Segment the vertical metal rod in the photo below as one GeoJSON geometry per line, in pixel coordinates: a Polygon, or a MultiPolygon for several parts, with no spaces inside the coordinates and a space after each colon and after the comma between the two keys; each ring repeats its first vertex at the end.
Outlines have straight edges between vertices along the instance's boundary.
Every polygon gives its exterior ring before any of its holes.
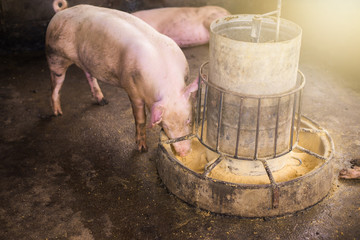
{"type": "Polygon", "coordinates": [[[236,141],[236,147],[234,157],[237,158],[238,152],[238,147],[240,138],[241,126],[241,116],[242,112],[243,98],[241,98],[240,101],[239,112],[238,125],[238,129],[236,141]]]}
{"type": "Polygon", "coordinates": [[[281,10],[281,0],[278,0],[277,7],[277,18],[276,33],[275,41],[278,42],[279,40],[280,23],[281,19],[280,20],[281,10]]]}
{"type": "Polygon", "coordinates": [[[297,121],[296,138],[296,144],[299,140],[299,132],[300,128],[301,116],[302,100],[301,102],[302,98],[302,88],[299,92],[299,103],[297,117],[298,117],[297,121]]]}
{"type": "Polygon", "coordinates": [[[204,124],[205,122],[205,113],[207,101],[208,86],[207,83],[205,88],[204,103],[203,111],[202,120],[202,125],[201,132],[201,136],[200,138],[202,142],[203,139],[204,124]]]}
{"type": "Polygon", "coordinates": [[[275,131],[274,140],[274,158],[276,157],[277,153],[277,148],[278,132],[279,119],[280,109],[280,103],[281,97],[279,97],[278,100],[277,108],[276,121],[275,131]]]}
{"type": "Polygon", "coordinates": [[[217,132],[216,149],[217,153],[219,150],[219,145],[220,133],[220,129],[222,117],[222,110],[223,102],[224,92],[221,92],[220,97],[219,105],[218,120],[217,132]]]}
{"type": "Polygon", "coordinates": [[[291,127],[290,144],[290,150],[294,149],[293,148],[293,140],[294,128],[295,112],[296,112],[295,110],[297,103],[297,93],[294,93],[293,95],[294,99],[293,110],[292,120],[291,127]]]}
{"type": "Polygon", "coordinates": [[[261,102],[261,98],[259,98],[258,101],[257,119],[256,133],[255,144],[254,159],[257,159],[258,153],[258,142],[259,132],[260,118],[260,114],[261,102]]]}
{"type": "Polygon", "coordinates": [[[198,84],[197,102],[197,113],[195,125],[195,135],[198,135],[198,131],[200,119],[201,111],[201,107],[202,87],[201,82],[202,76],[201,78],[201,73],[199,73],[198,84]]]}
{"type": "Polygon", "coordinates": [[[259,16],[254,16],[252,20],[251,34],[252,42],[257,43],[259,43],[261,28],[261,24],[262,18],[259,16]]]}

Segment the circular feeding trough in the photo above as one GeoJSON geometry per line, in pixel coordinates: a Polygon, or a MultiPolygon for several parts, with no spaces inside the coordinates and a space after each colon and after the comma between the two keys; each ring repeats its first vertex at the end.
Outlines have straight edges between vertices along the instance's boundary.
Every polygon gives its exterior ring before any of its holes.
{"type": "Polygon", "coordinates": [[[332,185],[332,168],[331,161],[334,150],[334,145],[327,131],[309,119],[301,116],[302,91],[305,84],[305,77],[298,69],[298,62],[300,46],[301,30],[296,24],[282,19],[282,24],[278,27],[279,19],[267,18],[263,19],[253,15],[237,15],[219,19],[212,23],[210,39],[210,62],[202,65],[200,71],[193,134],[176,139],[168,139],[164,133],[160,133],[159,156],[157,167],[160,177],[171,192],[188,203],[213,212],[246,217],[261,217],[278,216],[302,210],[319,202],[327,195],[332,185]],[[192,138],[192,151],[185,157],[177,156],[171,147],[172,143],[192,138]],[[271,40],[274,35],[276,41],[271,40]]]}
{"type": "MultiPolygon", "coordinates": [[[[241,175],[235,174],[224,164],[228,157],[220,157],[218,162],[209,162],[206,152],[207,148],[196,138],[192,139],[192,152],[185,158],[178,157],[173,152],[166,136],[163,132],[160,133],[159,156],[157,163],[158,172],[163,182],[171,192],[181,199],[197,207],[218,213],[248,217],[263,217],[278,216],[299,211],[314,205],[323,199],[331,189],[332,170],[331,161],[333,153],[333,143],[327,132],[309,119],[303,117],[300,124],[299,141],[293,151],[283,156],[286,165],[280,170],[263,175],[241,175]]],[[[264,172],[267,160],[257,160],[263,166],[264,172]]]]}

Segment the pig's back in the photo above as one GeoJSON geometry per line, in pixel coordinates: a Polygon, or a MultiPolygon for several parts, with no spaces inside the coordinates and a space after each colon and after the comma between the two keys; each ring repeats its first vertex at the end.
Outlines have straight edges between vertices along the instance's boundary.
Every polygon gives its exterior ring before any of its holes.
{"type": "Polygon", "coordinates": [[[123,79],[132,74],[133,69],[141,69],[142,75],[149,79],[154,79],[149,82],[143,84],[142,86],[148,88],[158,88],[167,85],[177,88],[184,85],[183,81],[187,68],[187,62],[185,57],[181,50],[173,40],[159,33],[145,22],[127,13],[115,10],[87,5],[78,5],[59,12],[55,15],[49,24],[47,34],[47,43],[53,52],[60,52],[67,58],[71,60],[77,65],[98,79],[117,85],[125,85],[118,82],[118,79],[123,79]],[[172,79],[172,84],[164,79],[172,79]],[[177,87],[174,86],[174,81],[180,85],[177,87]],[[176,75],[174,78],[170,75],[176,75]]]}
{"type": "Polygon", "coordinates": [[[127,13],[111,9],[96,7],[88,5],[77,5],[77,6],[58,12],[49,23],[46,39],[48,44],[52,44],[61,41],[65,43],[61,46],[76,47],[73,45],[80,44],[83,42],[92,42],[96,45],[105,45],[111,48],[111,44],[117,47],[132,46],[138,44],[139,46],[149,44],[154,45],[171,45],[168,40],[157,34],[149,25],[135,17],[127,13]]]}

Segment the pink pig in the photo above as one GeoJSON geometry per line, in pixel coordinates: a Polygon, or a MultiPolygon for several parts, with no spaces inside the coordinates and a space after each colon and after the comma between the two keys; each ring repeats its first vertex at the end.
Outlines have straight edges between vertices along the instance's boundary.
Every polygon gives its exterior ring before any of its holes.
{"type": "MultiPolygon", "coordinates": [[[[187,61],[182,51],[173,40],[159,33],[143,21],[127,13],[115,10],[87,5],[80,5],[65,9],[67,5],[66,0],[55,0],[54,5],[55,15],[49,23],[46,34],[46,53],[51,74],[52,90],[52,107],[55,115],[62,115],[59,93],[65,78],[66,71],[70,65],[75,64],[85,72],[93,94],[99,104],[107,104],[98,84],[97,79],[122,88],[126,91],[131,102],[136,128],[136,142],[140,151],[147,151],[146,138],[146,120],[145,105],[151,112],[151,125],[160,124],[169,138],[177,138],[191,133],[192,105],[190,95],[197,90],[198,85],[196,80],[187,86],[185,85],[189,69],[187,61]]],[[[174,150],[182,157],[190,151],[190,140],[173,143],[174,150]]]]}
{"type": "Polygon", "coordinates": [[[187,47],[199,45],[207,43],[209,40],[209,31],[211,22],[218,18],[226,16],[231,14],[226,9],[216,6],[205,6],[196,8],[194,7],[174,7],[145,10],[132,13],[135,16],[139,17],[161,33],[171,38],[181,47],[187,47]]]}
{"type": "Polygon", "coordinates": [[[351,165],[351,167],[346,169],[342,169],[339,173],[339,177],[343,179],[360,179],[360,159],[354,159],[350,161],[351,165]]]}

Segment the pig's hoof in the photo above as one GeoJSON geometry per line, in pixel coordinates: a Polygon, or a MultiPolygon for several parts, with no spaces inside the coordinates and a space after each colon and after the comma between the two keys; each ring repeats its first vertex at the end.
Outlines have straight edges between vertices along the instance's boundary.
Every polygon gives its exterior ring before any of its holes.
{"type": "Polygon", "coordinates": [[[148,150],[148,148],[145,142],[138,142],[137,145],[138,143],[138,148],[139,152],[147,152],[148,150]]]}
{"type": "Polygon", "coordinates": [[[102,98],[99,102],[98,100],[98,104],[101,106],[107,105],[109,102],[104,98],[102,98]]]}
{"type": "Polygon", "coordinates": [[[346,179],[348,174],[348,170],[346,169],[342,169],[339,173],[339,178],[341,178],[346,179]]]}
{"type": "Polygon", "coordinates": [[[138,148],[140,152],[147,152],[148,150],[147,146],[139,146],[139,148],[138,148]]]}
{"type": "Polygon", "coordinates": [[[360,179],[360,167],[355,166],[354,169],[350,168],[346,169],[342,169],[339,173],[339,178],[346,179],[360,179]]]}
{"type": "Polygon", "coordinates": [[[60,116],[64,115],[63,114],[62,111],[55,111],[54,114],[55,117],[60,116]]]}

